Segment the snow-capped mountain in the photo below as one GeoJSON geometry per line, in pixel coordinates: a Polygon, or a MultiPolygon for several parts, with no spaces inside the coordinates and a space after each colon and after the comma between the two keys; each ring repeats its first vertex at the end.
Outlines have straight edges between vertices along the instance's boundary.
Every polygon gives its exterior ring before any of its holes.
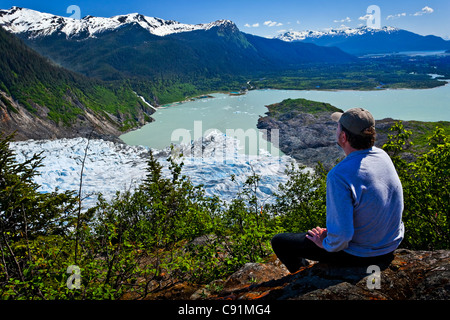
{"type": "Polygon", "coordinates": [[[136,24],[147,30],[152,34],[159,36],[164,36],[175,33],[186,32],[197,30],[208,30],[216,26],[227,25],[234,24],[228,20],[219,20],[214,22],[203,24],[186,24],[171,20],[165,20],[136,13],[115,16],[110,18],[87,16],[81,19],[58,16],[29,9],[17,7],[13,7],[8,10],[0,10],[0,26],[13,33],[27,33],[29,38],[34,38],[44,36],[49,36],[55,34],[65,34],[67,38],[77,37],[88,38],[94,37],[98,34],[117,29],[130,24],[136,24]]]}
{"type": "Polygon", "coordinates": [[[326,31],[290,31],[279,35],[275,38],[288,42],[294,42],[313,43],[320,46],[337,47],[342,50],[351,54],[357,55],[413,51],[446,50],[450,48],[450,42],[434,35],[424,36],[408,31],[388,26],[378,29],[374,29],[367,27],[354,28],[334,29],[326,31]]]}
{"type": "Polygon", "coordinates": [[[280,34],[274,38],[289,42],[296,41],[302,41],[308,38],[318,38],[326,36],[335,37],[349,37],[358,35],[371,34],[381,32],[389,34],[398,31],[399,29],[394,27],[386,26],[379,29],[375,29],[364,26],[365,27],[355,28],[333,29],[325,31],[314,30],[296,31],[290,31],[280,34]]]}

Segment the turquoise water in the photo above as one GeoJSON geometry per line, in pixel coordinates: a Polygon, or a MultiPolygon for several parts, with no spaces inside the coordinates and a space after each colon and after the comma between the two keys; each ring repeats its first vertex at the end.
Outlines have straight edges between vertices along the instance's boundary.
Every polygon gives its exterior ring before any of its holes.
{"type": "MultiPolygon", "coordinates": [[[[253,90],[244,95],[236,96],[220,93],[211,94],[212,98],[205,98],[192,101],[174,104],[159,109],[152,116],[155,121],[142,127],[141,129],[125,134],[120,137],[124,142],[130,145],[141,145],[157,149],[163,149],[173,143],[187,143],[200,137],[212,129],[225,133],[240,130],[246,134],[242,135],[242,144],[246,145],[245,140],[253,139],[256,133],[259,144],[258,148],[269,150],[272,154],[278,151],[270,144],[264,145],[265,141],[260,138],[256,125],[259,117],[264,116],[267,111],[266,105],[276,103],[288,98],[302,98],[329,103],[344,110],[355,107],[363,107],[368,109],[376,119],[389,118],[404,120],[437,121],[450,121],[450,84],[438,88],[426,89],[407,89],[364,91],[343,90],[339,91],[291,90],[253,90]]],[[[247,154],[252,150],[245,150],[247,154]]]]}

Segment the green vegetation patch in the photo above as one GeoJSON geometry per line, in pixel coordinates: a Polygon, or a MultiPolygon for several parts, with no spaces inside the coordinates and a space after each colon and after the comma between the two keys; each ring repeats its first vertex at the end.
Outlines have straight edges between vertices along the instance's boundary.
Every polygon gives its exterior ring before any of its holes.
{"type": "Polygon", "coordinates": [[[333,106],[329,103],[319,102],[301,98],[297,99],[286,99],[279,103],[274,104],[267,106],[268,110],[269,110],[268,115],[272,117],[277,118],[285,114],[293,114],[306,113],[315,114],[321,112],[342,112],[342,110],[333,106]]]}

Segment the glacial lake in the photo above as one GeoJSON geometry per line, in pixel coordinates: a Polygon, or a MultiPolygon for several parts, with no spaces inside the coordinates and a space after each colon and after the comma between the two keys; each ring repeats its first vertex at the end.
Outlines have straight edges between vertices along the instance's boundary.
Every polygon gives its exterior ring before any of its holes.
{"type": "MultiPolygon", "coordinates": [[[[273,155],[281,154],[278,150],[261,138],[261,132],[258,136],[256,125],[259,117],[264,116],[267,111],[266,106],[290,98],[303,98],[316,101],[326,102],[344,110],[355,107],[363,107],[368,109],[376,119],[391,118],[401,120],[440,121],[450,121],[450,84],[430,89],[388,89],[368,91],[341,90],[335,91],[303,90],[252,90],[243,95],[231,95],[223,93],[212,93],[209,97],[164,106],[158,109],[152,116],[155,120],[139,129],[125,134],[120,137],[127,145],[140,145],[156,149],[162,149],[172,144],[187,143],[191,140],[195,140],[204,135],[211,129],[224,133],[242,133],[236,135],[243,146],[250,145],[249,140],[252,134],[256,134],[258,143],[257,150],[262,149],[267,150],[273,155]]],[[[254,154],[254,148],[244,147],[243,154],[254,154]]]]}

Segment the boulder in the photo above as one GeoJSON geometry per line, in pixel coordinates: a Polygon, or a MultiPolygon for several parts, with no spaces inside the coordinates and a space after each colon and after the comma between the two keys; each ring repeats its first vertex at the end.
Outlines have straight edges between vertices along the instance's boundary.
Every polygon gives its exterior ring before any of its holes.
{"type": "Polygon", "coordinates": [[[216,290],[200,296],[190,296],[195,299],[244,300],[445,300],[450,299],[450,250],[426,251],[415,251],[403,249],[398,249],[395,253],[394,259],[389,265],[367,268],[370,266],[356,267],[335,266],[313,262],[291,275],[274,255],[268,263],[249,263],[233,274],[221,285],[221,290],[216,290]]]}

